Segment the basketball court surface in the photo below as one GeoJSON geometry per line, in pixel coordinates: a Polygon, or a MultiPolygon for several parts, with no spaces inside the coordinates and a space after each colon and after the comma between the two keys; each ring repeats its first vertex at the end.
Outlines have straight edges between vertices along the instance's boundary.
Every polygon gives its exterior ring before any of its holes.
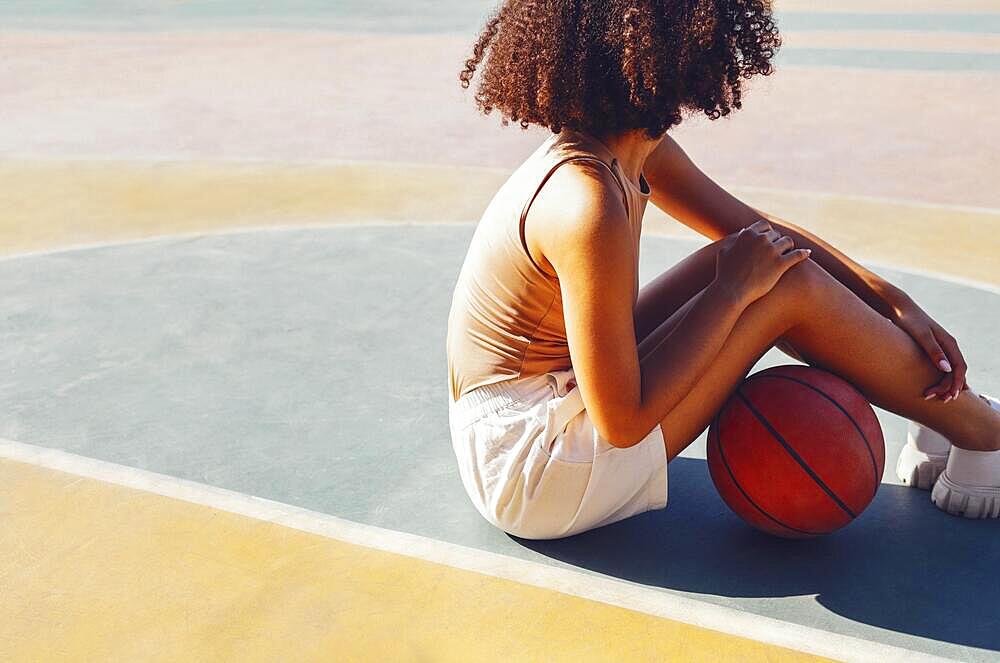
{"type": "MultiPolygon", "coordinates": [[[[801,542],[771,537],[749,528],[726,507],[709,480],[703,437],[669,465],[668,507],[565,539],[538,542],[509,536],[480,518],[462,489],[448,435],[444,341],[450,296],[479,214],[507,175],[545,136],[477,116],[456,75],[487,5],[438,3],[419,16],[352,5],[312,21],[317,7],[303,1],[270,30],[268,17],[225,14],[226,3],[184,3],[129,23],[110,8],[91,22],[72,7],[0,9],[0,108],[0,533],[0,656],[1,660],[634,661],[1000,661],[1000,523],[948,516],[894,475],[906,421],[877,408],[886,443],[886,469],[876,499],[853,523],[831,535],[801,542]]],[[[1000,99],[1000,5],[993,2],[865,2],[777,4],[785,42],[773,77],[749,84],[744,109],[718,122],[695,118],[672,133],[703,170],[744,201],[810,230],[901,287],[959,340],[975,390],[1000,396],[1000,204],[997,103],[1000,99]]],[[[640,284],[648,281],[707,241],[649,205],[641,248],[640,284]]],[[[750,372],[795,361],[773,349],[750,372]]]]}

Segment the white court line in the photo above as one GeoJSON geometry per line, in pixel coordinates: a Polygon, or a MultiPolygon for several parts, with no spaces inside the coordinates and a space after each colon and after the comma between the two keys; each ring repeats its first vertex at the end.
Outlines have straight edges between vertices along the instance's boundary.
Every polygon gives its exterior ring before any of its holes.
{"type": "Polygon", "coordinates": [[[547,589],[761,642],[850,663],[928,663],[954,660],[817,629],[751,613],[699,601],[643,585],[609,577],[603,578],[402,532],[398,532],[360,523],[270,500],[153,472],[80,456],[60,450],[0,439],[0,457],[212,508],[354,544],[547,589]]]}
{"type": "Polygon", "coordinates": [[[884,268],[935,280],[953,283],[967,288],[983,290],[996,295],[1000,295],[1000,287],[987,283],[934,271],[918,268],[874,261],[864,260],[859,262],[873,268],[873,270],[884,268]]]}
{"type": "MultiPolygon", "coordinates": [[[[370,221],[348,223],[324,222],[253,226],[232,226],[179,233],[167,233],[136,238],[84,243],[0,256],[0,263],[8,261],[81,251],[174,240],[182,241],[204,237],[265,233],[279,233],[283,231],[324,230],[371,226],[445,226],[476,225],[479,221],[444,221],[440,222],[374,219],[370,221]]],[[[885,268],[981,290],[1000,295],[1000,286],[939,272],[877,261],[858,260],[862,265],[880,268],[885,268]]],[[[649,231],[645,236],[672,241],[688,242],[703,245],[710,243],[708,238],[700,237],[692,238],[649,231]]]]}

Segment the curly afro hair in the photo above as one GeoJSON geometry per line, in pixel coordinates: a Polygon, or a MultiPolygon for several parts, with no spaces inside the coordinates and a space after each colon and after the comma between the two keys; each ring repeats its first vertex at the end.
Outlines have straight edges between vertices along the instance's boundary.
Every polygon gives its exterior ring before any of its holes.
{"type": "Polygon", "coordinates": [[[463,88],[468,88],[478,66],[482,69],[475,98],[478,109],[487,114],[499,109],[503,126],[516,121],[525,129],[532,123],[559,133],[563,127],[601,137],[641,128],[654,140],[682,121],[682,111],[703,112],[713,121],[741,107],[741,80],[774,72],[770,62],[782,42],[771,16],[771,0],[504,0],[491,14],[459,76],[463,88]]]}

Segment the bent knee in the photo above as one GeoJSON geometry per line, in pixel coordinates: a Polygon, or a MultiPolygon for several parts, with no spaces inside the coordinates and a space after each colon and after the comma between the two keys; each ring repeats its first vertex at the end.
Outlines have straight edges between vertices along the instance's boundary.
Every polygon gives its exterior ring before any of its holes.
{"type": "Polygon", "coordinates": [[[783,273],[772,290],[778,290],[779,294],[787,294],[800,301],[821,295],[835,280],[823,267],[811,259],[805,259],[791,267],[783,273]]]}

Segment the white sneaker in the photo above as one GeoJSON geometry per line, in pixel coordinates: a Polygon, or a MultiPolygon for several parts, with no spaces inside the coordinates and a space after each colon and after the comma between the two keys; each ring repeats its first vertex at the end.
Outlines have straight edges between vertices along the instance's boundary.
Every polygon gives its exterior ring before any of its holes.
{"type": "Polygon", "coordinates": [[[957,483],[950,479],[946,468],[934,485],[931,496],[932,502],[941,509],[953,515],[963,516],[967,518],[1000,518],[1000,479],[997,485],[972,485],[964,483],[957,483]]]}
{"type": "Polygon", "coordinates": [[[900,452],[896,467],[897,477],[905,485],[929,491],[945,468],[952,445],[947,438],[933,430],[917,422],[909,421],[907,429],[907,443],[900,452]]]}
{"type": "MultiPolygon", "coordinates": [[[[933,485],[931,500],[939,508],[953,515],[959,515],[969,518],[1000,518],[1000,451],[972,451],[955,447],[951,451],[947,459],[945,468],[933,485]]],[[[994,409],[1000,411],[1000,399],[990,396],[982,395],[994,409]]]]}

